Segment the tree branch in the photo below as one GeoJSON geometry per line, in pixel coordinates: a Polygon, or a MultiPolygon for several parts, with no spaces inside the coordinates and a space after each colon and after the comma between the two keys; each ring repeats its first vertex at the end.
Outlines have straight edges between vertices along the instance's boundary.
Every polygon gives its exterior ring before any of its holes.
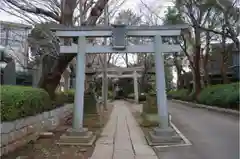
{"type": "Polygon", "coordinates": [[[51,12],[35,6],[31,8],[25,7],[28,5],[24,6],[26,5],[22,5],[15,0],[5,0],[5,1],[18,8],[29,13],[37,14],[40,15],[44,15],[53,19],[57,21],[60,21],[60,16],[58,15],[56,15],[56,13],[51,12]]]}
{"type": "Polygon", "coordinates": [[[97,21],[99,17],[102,13],[106,4],[108,3],[108,0],[98,0],[95,5],[92,9],[90,13],[90,15],[88,19],[87,20],[85,25],[94,25],[97,21]]]}

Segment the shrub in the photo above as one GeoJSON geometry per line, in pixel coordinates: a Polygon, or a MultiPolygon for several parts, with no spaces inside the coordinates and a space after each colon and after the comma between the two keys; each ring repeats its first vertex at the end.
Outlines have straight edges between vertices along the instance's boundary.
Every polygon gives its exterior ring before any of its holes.
{"type": "Polygon", "coordinates": [[[84,113],[89,114],[95,114],[97,113],[97,109],[96,107],[97,101],[94,94],[91,92],[86,92],[84,95],[84,113]]]}
{"type": "Polygon", "coordinates": [[[10,86],[4,85],[6,86],[1,86],[1,120],[4,121],[10,121],[29,116],[35,115],[39,113],[53,109],[54,109],[55,105],[52,105],[50,98],[47,92],[42,89],[20,86],[10,86]]]}
{"type": "Polygon", "coordinates": [[[140,94],[139,97],[139,101],[146,101],[146,95],[144,94],[140,94]]]}
{"type": "Polygon", "coordinates": [[[154,114],[141,114],[142,120],[140,122],[140,126],[145,127],[155,127],[159,126],[159,123],[157,119],[158,119],[158,115],[154,114]]]}
{"type": "Polygon", "coordinates": [[[157,100],[155,95],[146,95],[146,101],[143,105],[143,113],[149,114],[153,114],[157,113],[158,109],[157,111],[157,100]]]}
{"type": "MultiPolygon", "coordinates": [[[[93,92],[88,91],[84,93],[84,114],[95,114],[97,113],[97,109],[96,107],[97,101],[93,92]]],[[[69,89],[71,90],[68,90],[64,92],[56,92],[56,97],[54,103],[54,104],[58,105],[62,105],[66,103],[74,103],[75,94],[75,90],[73,89],[69,89]]]]}
{"type": "Polygon", "coordinates": [[[108,91],[108,97],[109,99],[113,99],[113,93],[110,91],[108,91]]]}
{"type": "Polygon", "coordinates": [[[127,98],[132,99],[134,99],[134,94],[132,93],[128,95],[127,98]]]}
{"type": "MultiPolygon", "coordinates": [[[[139,101],[146,101],[146,95],[144,94],[140,94],[139,97],[139,101]]],[[[135,97],[134,93],[132,93],[128,95],[127,98],[131,99],[135,99],[135,97]]]]}
{"type": "Polygon", "coordinates": [[[224,108],[239,109],[239,83],[234,83],[230,84],[226,84],[216,85],[210,86],[202,90],[198,96],[197,101],[202,104],[210,105],[215,106],[219,106],[224,108]]]}
{"type": "Polygon", "coordinates": [[[181,90],[177,90],[169,91],[167,94],[168,98],[171,98],[183,100],[190,100],[191,98],[189,96],[189,91],[186,89],[179,89],[181,90]]]}
{"type": "Polygon", "coordinates": [[[67,94],[65,95],[67,96],[66,103],[74,103],[75,94],[75,90],[73,89],[71,89],[63,93],[67,94]]]}
{"type": "Polygon", "coordinates": [[[67,95],[63,92],[56,92],[55,95],[55,99],[52,101],[54,105],[55,105],[59,106],[64,104],[67,100],[67,95]]]}
{"type": "Polygon", "coordinates": [[[66,103],[74,103],[75,90],[71,89],[69,90],[68,90],[64,92],[56,92],[55,101],[54,99],[55,104],[60,105],[62,105],[66,103]]]}

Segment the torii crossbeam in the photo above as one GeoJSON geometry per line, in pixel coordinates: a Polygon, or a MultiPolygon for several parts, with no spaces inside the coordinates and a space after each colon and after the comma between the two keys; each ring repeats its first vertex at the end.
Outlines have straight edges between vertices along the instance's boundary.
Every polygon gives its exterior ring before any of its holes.
{"type": "Polygon", "coordinates": [[[159,117],[160,124],[159,128],[154,131],[158,132],[155,134],[163,134],[160,132],[168,132],[170,128],[169,124],[168,115],[167,99],[166,98],[165,86],[164,63],[162,53],[172,53],[181,51],[181,47],[177,44],[165,44],[163,40],[166,37],[175,37],[180,36],[182,29],[188,29],[188,25],[182,24],[184,25],[174,25],[152,26],[133,26],[115,25],[111,26],[79,27],[66,27],[62,25],[54,25],[51,27],[58,37],[62,39],[67,38],[78,38],[78,44],[73,44],[73,43],[69,46],[60,45],[60,53],[77,53],[77,67],[75,100],[73,129],[78,131],[83,129],[83,111],[85,70],[85,53],[107,53],[112,52],[124,53],[128,52],[135,53],[155,53],[155,59],[157,100],[158,113],[159,117]],[[134,45],[128,46],[126,41],[126,37],[150,37],[154,38],[154,42],[146,45],[134,45]],[[90,37],[112,37],[112,46],[104,46],[98,45],[88,44],[86,38],[90,37]]]}

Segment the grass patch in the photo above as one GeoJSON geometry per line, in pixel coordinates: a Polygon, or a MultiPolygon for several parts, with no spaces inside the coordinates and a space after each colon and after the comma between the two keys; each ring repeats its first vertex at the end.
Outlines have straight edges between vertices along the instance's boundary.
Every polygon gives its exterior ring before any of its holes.
{"type": "Polygon", "coordinates": [[[154,127],[159,126],[159,122],[157,114],[148,114],[137,112],[133,112],[133,116],[134,116],[136,120],[139,124],[141,127],[150,128],[154,127]]]}

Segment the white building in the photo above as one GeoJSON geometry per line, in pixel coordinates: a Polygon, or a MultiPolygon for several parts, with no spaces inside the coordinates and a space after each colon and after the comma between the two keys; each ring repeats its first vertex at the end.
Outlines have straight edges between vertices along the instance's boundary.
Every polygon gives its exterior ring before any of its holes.
{"type": "Polygon", "coordinates": [[[10,55],[12,56],[16,63],[16,70],[19,71],[24,71],[23,67],[21,66],[25,66],[27,65],[29,52],[27,41],[28,34],[30,33],[32,27],[29,25],[28,25],[17,23],[2,21],[0,21],[0,45],[5,48],[5,52],[10,55]]]}

